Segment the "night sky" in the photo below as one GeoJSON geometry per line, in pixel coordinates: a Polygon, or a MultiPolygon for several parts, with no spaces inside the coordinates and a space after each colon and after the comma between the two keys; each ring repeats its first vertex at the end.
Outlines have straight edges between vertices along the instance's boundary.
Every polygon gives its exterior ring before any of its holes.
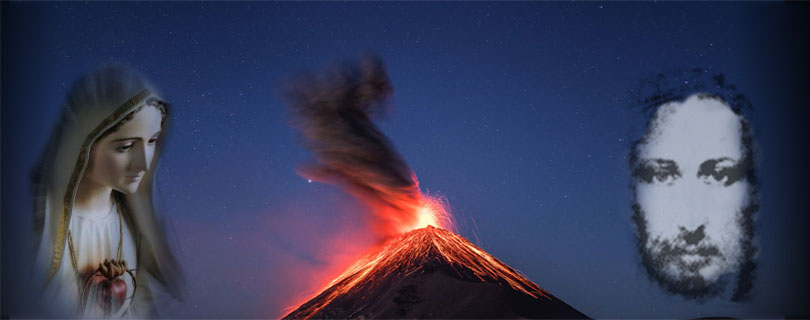
{"type": "Polygon", "coordinates": [[[294,169],[311,158],[292,126],[281,90],[289,78],[305,70],[322,70],[330,64],[375,51],[385,62],[395,90],[391,112],[376,121],[418,176],[422,189],[445,196],[457,221],[458,232],[525,275],[546,290],[591,317],[777,317],[808,314],[808,238],[807,79],[807,4],[761,3],[446,2],[436,3],[115,2],[23,3],[3,1],[2,6],[2,315],[25,316],[36,310],[29,304],[32,206],[30,176],[56,120],[68,89],[77,77],[105,63],[121,62],[140,70],[158,86],[172,105],[167,148],[158,171],[160,203],[188,280],[189,295],[185,303],[159,303],[163,315],[173,317],[276,317],[331,269],[330,261],[346,261],[370,244],[362,205],[335,186],[307,182],[294,169]],[[752,300],[740,304],[717,299],[696,301],[669,294],[647,279],[634,244],[628,159],[631,143],[641,135],[647,119],[633,103],[642,80],[654,73],[695,66],[722,74],[753,102],[749,117],[759,148],[760,208],[755,227],[761,245],[752,300]]]}

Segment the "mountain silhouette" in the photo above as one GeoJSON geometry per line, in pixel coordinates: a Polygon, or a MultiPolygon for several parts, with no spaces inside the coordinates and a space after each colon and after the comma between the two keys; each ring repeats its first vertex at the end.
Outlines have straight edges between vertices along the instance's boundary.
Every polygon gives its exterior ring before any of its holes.
{"type": "Polygon", "coordinates": [[[550,294],[511,268],[462,237],[444,229],[429,226],[408,232],[384,244],[381,249],[361,258],[329,284],[327,288],[285,316],[284,319],[412,318],[589,318],[550,294]]]}

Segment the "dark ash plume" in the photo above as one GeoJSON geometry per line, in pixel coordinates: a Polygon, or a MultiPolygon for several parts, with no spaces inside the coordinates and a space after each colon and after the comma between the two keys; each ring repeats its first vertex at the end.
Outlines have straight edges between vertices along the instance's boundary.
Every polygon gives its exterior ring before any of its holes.
{"type": "Polygon", "coordinates": [[[330,67],[326,72],[319,74],[307,73],[292,81],[285,91],[293,117],[293,125],[302,135],[305,147],[314,153],[317,162],[303,166],[298,170],[301,175],[314,180],[340,185],[348,192],[360,198],[374,209],[376,231],[384,237],[397,233],[396,227],[416,220],[416,209],[422,199],[415,176],[389,140],[372,122],[372,118],[387,107],[386,103],[394,90],[380,57],[368,55],[356,61],[330,67]]]}

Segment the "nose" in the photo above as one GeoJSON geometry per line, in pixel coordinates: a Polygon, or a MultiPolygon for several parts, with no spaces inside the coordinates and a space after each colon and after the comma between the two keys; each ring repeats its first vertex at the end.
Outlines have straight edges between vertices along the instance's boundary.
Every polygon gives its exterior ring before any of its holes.
{"type": "Polygon", "coordinates": [[[681,232],[681,237],[683,238],[687,245],[694,245],[700,242],[705,236],[704,230],[706,225],[701,225],[696,229],[692,231],[688,231],[684,228],[680,226],[681,232]]]}
{"type": "Polygon", "coordinates": [[[133,147],[133,152],[131,152],[130,166],[129,170],[136,172],[147,171],[149,168],[149,164],[147,160],[147,153],[145,149],[147,147],[142,144],[141,145],[133,147]]]}

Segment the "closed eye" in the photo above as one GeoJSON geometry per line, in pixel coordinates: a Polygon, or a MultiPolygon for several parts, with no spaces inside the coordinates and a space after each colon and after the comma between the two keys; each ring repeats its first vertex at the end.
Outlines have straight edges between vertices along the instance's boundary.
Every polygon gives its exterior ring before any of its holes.
{"type": "Polygon", "coordinates": [[[134,143],[130,143],[132,142],[125,144],[117,147],[116,150],[117,151],[121,153],[127,152],[129,150],[134,146],[134,143]]]}
{"type": "Polygon", "coordinates": [[[150,138],[147,142],[150,145],[154,145],[158,140],[161,132],[159,131],[150,138]]]}

